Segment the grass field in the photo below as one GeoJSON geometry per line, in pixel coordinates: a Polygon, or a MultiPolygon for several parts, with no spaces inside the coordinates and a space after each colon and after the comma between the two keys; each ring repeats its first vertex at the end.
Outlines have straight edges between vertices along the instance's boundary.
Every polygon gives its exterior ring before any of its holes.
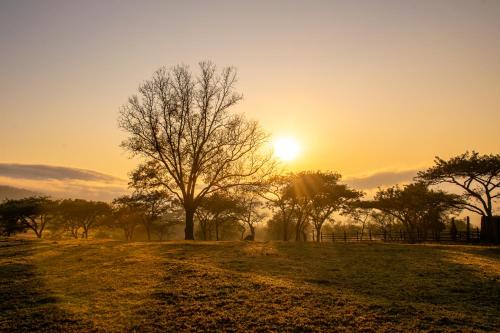
{"type": "Polygon", "coordinates": [[[0,242],[0,332],[27,331],[288,331],[500,331],[500,248],[465,246],[379,244],[349,243],[321,244],[226,242],[177,242],[127,243],[115,241],[46,241],[11,240],[0,242]]]}

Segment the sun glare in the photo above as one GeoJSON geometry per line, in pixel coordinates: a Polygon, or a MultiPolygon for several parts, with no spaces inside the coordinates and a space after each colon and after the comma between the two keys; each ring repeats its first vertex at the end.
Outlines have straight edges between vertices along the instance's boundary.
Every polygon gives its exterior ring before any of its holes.
{"type": "Polygon", "coordinates": [[[281,160],[286,161],[291,161],[295,159],[298,155],[300,151],[300,148],[298,144],[294,139],[290,138],[280,138],[275,141],[274,145],[274,149],[275,153],[281,160]]]}

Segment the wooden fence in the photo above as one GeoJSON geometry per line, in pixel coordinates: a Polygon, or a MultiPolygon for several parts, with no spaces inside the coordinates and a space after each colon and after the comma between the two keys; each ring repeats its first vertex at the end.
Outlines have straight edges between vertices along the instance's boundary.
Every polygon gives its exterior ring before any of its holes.
{"type": "Polygon", "coordinates": [[[456,233],[449,231],[421,233],[420,232],[416,232],[411,235],[407,232],[401,230],[395,231],[378,232],[374,233],[369,230],[363,233],[359,232],[343,232],[321,233],[320,237],[322,242],[356,242],[365,241],[402,242],[453,242],[472,243],[481,241],[481,234],[479,228],[467,231],[457,231],[456,233]]]}

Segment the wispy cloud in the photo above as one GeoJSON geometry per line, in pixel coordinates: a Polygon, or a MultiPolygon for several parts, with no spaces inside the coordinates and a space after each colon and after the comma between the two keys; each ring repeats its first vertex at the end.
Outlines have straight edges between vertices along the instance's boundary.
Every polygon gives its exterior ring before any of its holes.
{"type": "Polygon", "coordinates": [[[75,168],[57,166],[29,164],[16,164],[0,163],[0,176],[4,177],[25,179],[42,180],[72,180],[95,181],[107,182],[109,183],[123,181],[121,179],[95,171],[75,168]]]}
{"type": "Polygon", "coordinates": [[[59,166],[41,165],[14,164],[0,163],[0,184],[18,187],[38,192],[56,198],[79,198],[91,200],[97,200],[110,201],[118,196],[128,192],[127,187],[127,182],[122,179],[96,171],[59,166]]]}
{"type": "Polygon", "coordinates": [[[346,177],[345,182],[355,188],[363,190],[367,190],[374,189],[378,187],[384,187],[391,186],[397,184],[405,184],[411,182],[416,175],[419,169],[409,169],[411,170],[389,171],[378,172],[370,175],[364,176],[346,177]]]}

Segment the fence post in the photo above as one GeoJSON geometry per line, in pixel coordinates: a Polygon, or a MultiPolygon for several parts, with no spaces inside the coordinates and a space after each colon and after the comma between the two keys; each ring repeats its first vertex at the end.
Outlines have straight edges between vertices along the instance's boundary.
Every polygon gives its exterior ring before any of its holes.
{"type": "Polygon", "coordinates": [[[371,229],[369,229],[369,239],[371,242],[372,238],[371,229]]]}
{"type": "Polygon", "coordinates": [[[385,242],[387,239],[387,232],[384,228],[383,233],[383,238],[385,242]]]}
{"type": "Polygon", "coordinates": [[[466,236],[467,242],[470,242],[471,241],[470,228],[470,219],[468,215],[466,218],[466,236]]]}

